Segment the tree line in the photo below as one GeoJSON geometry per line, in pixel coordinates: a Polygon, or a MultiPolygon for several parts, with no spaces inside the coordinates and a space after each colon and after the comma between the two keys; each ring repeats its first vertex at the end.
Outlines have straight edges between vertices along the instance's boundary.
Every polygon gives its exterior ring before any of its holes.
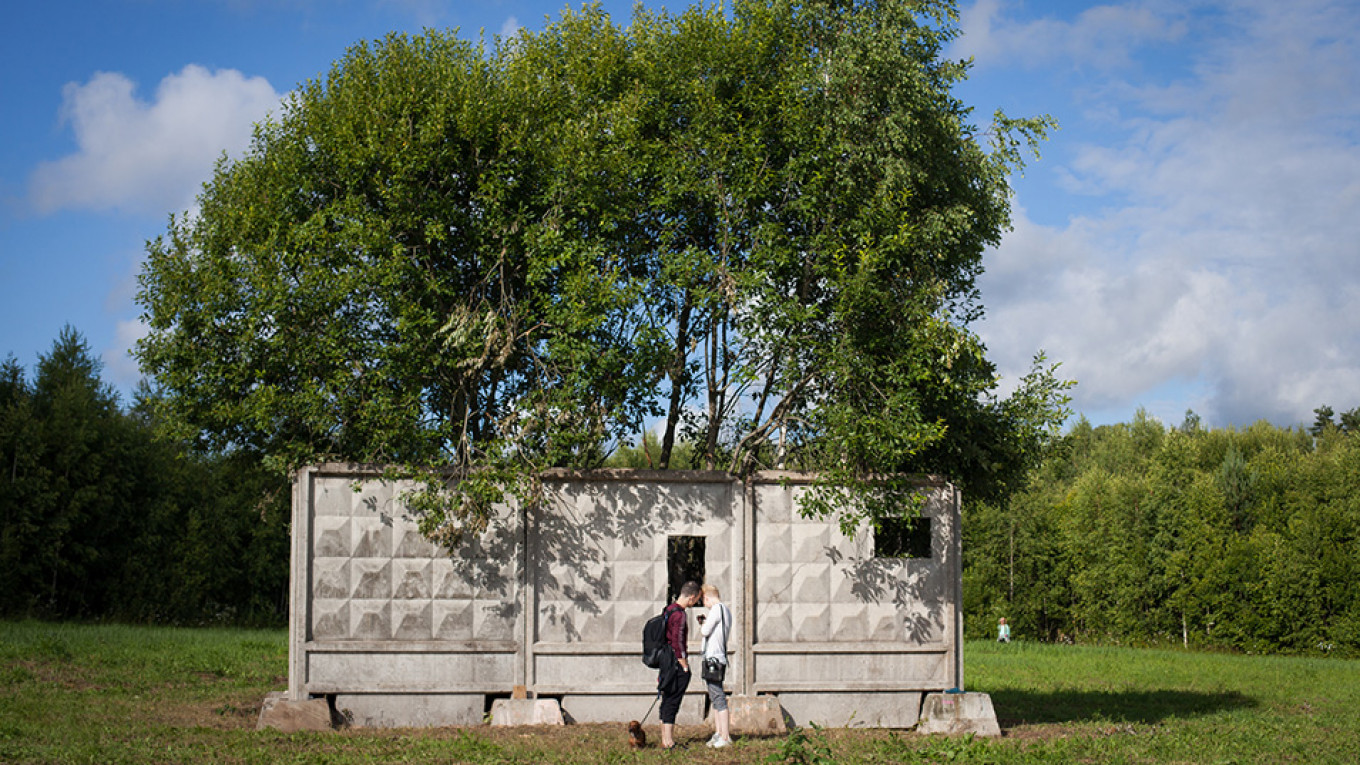
{"type": "Polygon", "coordinates": [[[11,354],[0,367],[0,567],[5,576],[0,593],[0,616],[63,619],[100,619],[183,624],[282,624],[287,612],[289,494],[285,478],[263,468],[257,456],[230,450],[204,451],[189,441],[162,438],[152,414],[152,394],[143,386],[126,409],[110,386],[100,379],[101,366],[80,334],[68,326],[39,360],[31,378],[11,354]]]}
{"type": "Polygon", "coordinates": [[[1253,652],[1336,653],[1354,655],[1360,647],[1360,477],[1360,410],[1347,411],[1337,423],[1330,407],[1320,407],[1313,427],[1281,428],[1262,421],[1243,429],[1206,429],[1192,412],[1179,427],[1167,427],[1141,411],[1131,423],[1094,427],[1082,418],[1054,447],[1025,488],[1004,504],[964,503],[964,598],[970,636],[994,636],[998,617],[1007,617],[1016,635],[1043,640],[1083,640],[1135,644],[1169,644],[1253,652]]]}

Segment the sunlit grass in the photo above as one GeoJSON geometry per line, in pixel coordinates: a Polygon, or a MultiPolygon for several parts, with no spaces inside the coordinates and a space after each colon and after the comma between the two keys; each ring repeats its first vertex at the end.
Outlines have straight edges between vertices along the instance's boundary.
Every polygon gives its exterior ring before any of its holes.
{"type": "MultiPolygon", "coordinates": [[[[584,725],[561,728],[490,728],[344,731],[290,735],[253,729],[264,694],[285,688],[287,641],[283,631],[160,628],[0,622],[0,762],[9,763],[349,763],[670,762],[676,758],[656,750],[630,752],[621,725],[584,725]]],[[[692,742],[684,762],[719,763],[778,761],[831,762],[1052,762],[1201,763],[1356,762],[1360,741],[1360,662],[1335,659],[1248,656],[1121,648],[978,642],[966,645],[966,688],[990,693],[1005,735],[994,740],[929,738],[902,731],[807,730],[797,739],[745,739],[729,750],[704,749],[705,729],[681,726],[681,739],[692,742]]]]}

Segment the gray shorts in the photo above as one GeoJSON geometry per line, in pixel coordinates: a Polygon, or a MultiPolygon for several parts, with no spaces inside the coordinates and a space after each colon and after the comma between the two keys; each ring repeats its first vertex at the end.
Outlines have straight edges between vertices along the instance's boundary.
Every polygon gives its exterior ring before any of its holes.
{"type": "Polygon", "coordinates": [[[717,684],[706,681],[707,690],[711,705],[712,710],[719,712],[727,710],[727,698],[721,684],[717,684]]]}

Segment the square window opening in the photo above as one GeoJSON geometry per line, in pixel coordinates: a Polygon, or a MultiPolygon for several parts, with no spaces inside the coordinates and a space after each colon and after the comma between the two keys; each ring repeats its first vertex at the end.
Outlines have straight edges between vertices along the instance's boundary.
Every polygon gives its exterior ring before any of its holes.
{"type": "Polygon", "coordinates": [[[932,518],[923,516],[912,518],[887,518],[879,520],[874,535],[874,556],[878,558],[912,558],[927,559],[932,557],[932,518]]]}

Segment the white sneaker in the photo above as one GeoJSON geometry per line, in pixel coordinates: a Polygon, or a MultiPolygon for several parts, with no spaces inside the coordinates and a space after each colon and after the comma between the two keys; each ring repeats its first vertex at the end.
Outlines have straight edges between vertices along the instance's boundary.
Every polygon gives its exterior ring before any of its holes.
{"type": "Polygon", "coordinates": [[[709,745],[715,749],[719,748],[723,748],[731,745],[732,743],[730,739],[718,739],[709,745]]]}

